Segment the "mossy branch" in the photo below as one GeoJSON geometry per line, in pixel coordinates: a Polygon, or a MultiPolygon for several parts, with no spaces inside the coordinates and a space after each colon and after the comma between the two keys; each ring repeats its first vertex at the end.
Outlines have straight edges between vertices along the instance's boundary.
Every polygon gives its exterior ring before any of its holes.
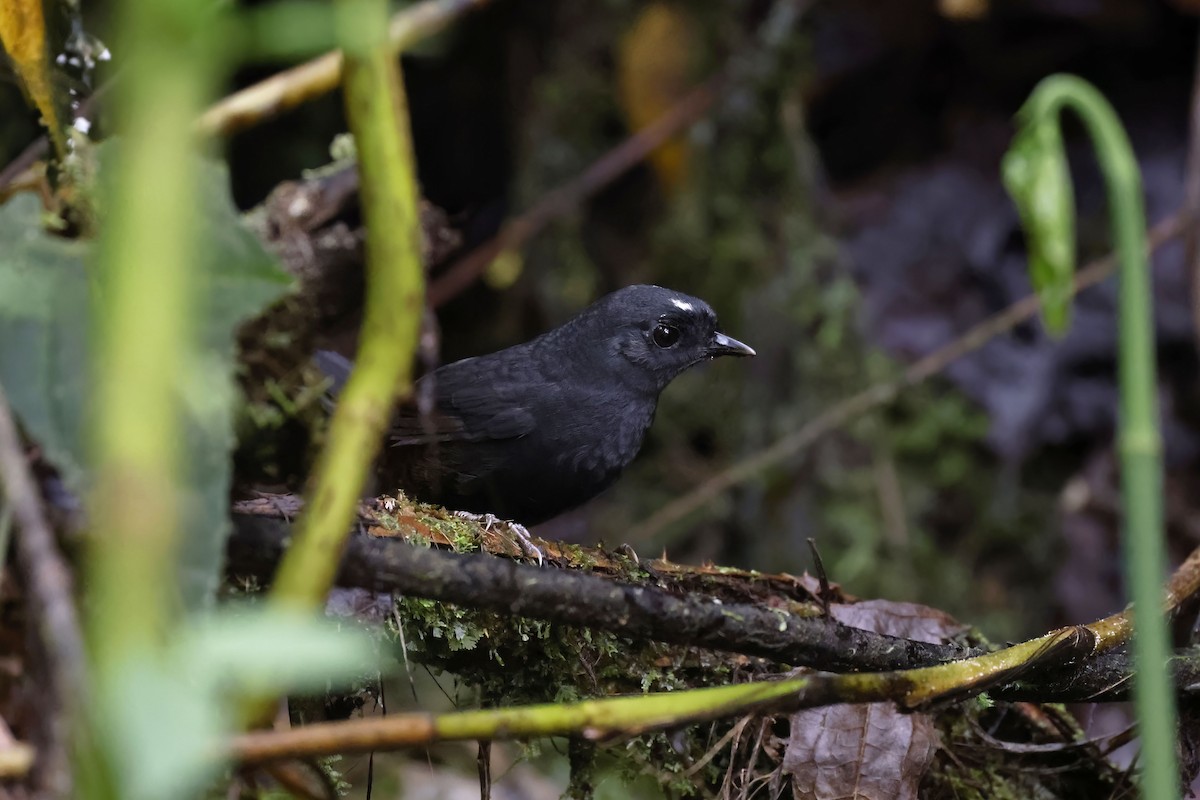
{"type": "Polygon", "coordinates": [[[315,465],[306,508],[299,522],[295,542],[282,564],[271,595],[276,603],[305,608],[317,607],[332,584],[369,467],[378,452],[396,397],[410,391],[412,359],[425,303],[416,177],[407,106],[398,62],[382,37],[388,26],[384,0],[340,0],[338,7],[339,34],[345,43],[344,91],[347,116],[357,145],[363,212],[367,230],[366,251],[367,294],[361,344],[354,369],[333,415],[326,444],[315,465]]]}
{"type": "MultiPolygon", "coordinates": [[[[825,615],[793,577],[688,568],[652,560],[636,566],[626,557],[612,556],[599,550],[539,542],[550,566],[539,568],[480,553],[457,553],[407,543],[402,535],[464,548],[504,553],[518,550],[494,525],[487,532],[469,520],[446,522],[428,516],[397,515],[390,519],[359,517],[358,524],[366,530],[390,530],[387,536],[355,535],[342,562],[338,584],[494,612],[518,625],[521,618],[544,620],[642,641],[656,641],[762,657],[778,663],[814,666],[832,671],[893,670],[960,658],[971,653],[962,645],[938,645],[886,636],[844,625],[825,615]]],[[[236,531],[229,545],[229,570],[235,582],[269,581],[290,530],[284,520],[235,514],[236,531]]]]}
{"type": "MultiPolygon", "coordinates": [[[[536,568],[484,553],[446,553],[444,546],[508,555],[517,550],[494,525],[487,529],[465,519],[442,520],[433,507],[400,507],[393,513],[364,509],[357,526],[378,535],[355,535],[339,572],[339,585],[438,601],[446,605],[446,618],[461,623],[465,609],[502,615],[488,620],[487,647],[504,648],[508,634],[494,627],[509,619],[515,631],[533,619],[610,635],[625,641],[669,643],[678,647],[757,656],[780,665],[800,665],[833,672],[899,672],[923,676],[923,693],[944,695],[959,691],[962,678],[953,670],[920,674],[912,670],[947,662],[973,670],[986,666],[994,682],[1003,671],[1017,671],[991,692],[1008,699],[1052,702],[1085,698],[1121,699],[1129,678],[1126,654],[1104,654],[1126,641],[1132,629],[1128,612],[1090,624],[1057,631],[995,654],[957,644],[942,645],[891,637],[844,625],[824,613],[792,576],[742,572],[716,567],[686,567],[659,561],[634,562],[598,549],[546,544],[547,567],[536,568]],[[408,544],[403,537],[418,539],[426,546],[408,544]]],[[[235,515],[237,530],[229,546],[230,571],[236,582],[269,580],[289,532],[284,518],[295,512],[284,496],[246,504],[235,515]]],[[[1169,614],[1200,592],[1200,553],[1197,549],[1175,573],[1165,593],[1164,606],[1169,614]]],[[[441,616],[410,620],[411,626],[438,626],[441,616]]],[[[621,652],[633,662],[640,658],[635,649],[621,652]]],[[[454,671],[456,665],[435,660],[435,664],[454,671]]]]}
{"type": "MultiPolygon", "coordinates": [[[[936,666],[888,672],[835,675],[819,674],[790,679],[564,703],[441,714],[416,713],[314,725],[283,731],[250,733],[233,739],[227,752],[232,759],[247,762],[426,746],[439,741],[513,739],[568,735],[597,740],[612,736],[642,733],[757,712],[783,713],[805,708],[834,704],[892,701],[907,709],[917,709],[936,702],[965,699],[1006,682],[1036,666],[1074,660],[1112,649],[1127,640],[1132,627],[1129,611],[1088,625],[1063,629],[999,651],[936,666]]],[[[1197,549],[1173,577],[1167,592],[1168,603],[1193,594],[1200,579],[1200,553],[1197,549]]]]}

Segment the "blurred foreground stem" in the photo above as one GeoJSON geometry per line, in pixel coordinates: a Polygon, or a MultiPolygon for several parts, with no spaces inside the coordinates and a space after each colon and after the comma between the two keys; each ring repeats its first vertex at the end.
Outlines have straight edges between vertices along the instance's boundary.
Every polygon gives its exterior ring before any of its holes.
{"type": "Polygon", "coordinates": [[[117,99],[122,142],[107,196],[98,276],[92,298],[96,336],[93,382],[93,447],[96,481],[89,506],[94,535],[89,561],[91,641],[100,669],[115,669],[129,649],[155,649],[163,640],[177,605],[169,578],[176,564],[181,421],[179,387],[184,384],[192,337],[192,310],[189,303],[198,266],[192,198],[196,195],[196,161],[191,152],[191,122],[208,89],[211,65],[192,34],[196,7],[205,3],[161,3],[150,0],[126,0],[119,4],[115,29],[122,32],[122,55],[128,61],[127,78],[117,99]]]}
{"type": "Polygon", "coordinates": [[[385,0],[339,0],[337,20],[345,50],[344,89],[347,115],[357,148],[363,212],[367,231],[366,251],[367,291],[361,343],[352,374],[338,401],[324,448],[316,462],[304,513],[299,520],[295,541],[281,564],[272,592],[274,602],[307,609],[321,604],[333,581],[369,468],[378,452],[395,398],[410,391],[411,365],[424,308],[424,278],[420,254],[418,195],[407,107],[398,61],[387,46],[387,6],[385,0]]]}
{"type": "MultiPolygon", "coordinates": [[[[209,91],[217,61],[205,35],[208,3],[201,1],[165,3],[149,0],[124,0],[117,5],[114,29],[122,33],[116,47],[126,64],[125,79],[116,98],[117,128],[124,132],[114,169],[103,177],[108,181],[97,274],[91,290],[95,338],[92,381],[92,447],[94,484],[88,500],[92,533],[87,563],[88,633],[101,704],[94,712],[97,726],[117,704],[128,705],[137,694],[126,691],[137,678],[139,666],[157,659],[180,610],[175,573],[179,543],[182,404],[180,389],[192,364],[193,323],[191,303],[198,266],[194,205],[197,181],[191,124],[209,91]]],[[[122,731],[102,738],[112,757],[120,758],[122,731]]],[[[103,794],[106,780],[93,771],[88,796],[103,794]]],[[[121,768],[105,774],[120,779],[121,768]]],[[[95,767],[85,754],[83,763],[95,767]]]]}

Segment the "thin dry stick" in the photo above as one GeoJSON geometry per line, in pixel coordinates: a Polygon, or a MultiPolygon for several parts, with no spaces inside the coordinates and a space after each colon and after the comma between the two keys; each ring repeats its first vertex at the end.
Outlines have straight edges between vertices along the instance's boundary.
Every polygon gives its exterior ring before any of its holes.
{"type": "Polygon", "coordinates": [[[469,287],[503,251],[517,249],[550,223],[575,211],[583,201],[648,157],[651,152],[707,115],[728,83],[742,85],[761,76],[810,3],[806,0],[776,2],[754,38],[754,45],[730,60],[727,67],[692,90],[652,123],[607,152],[578,177],[545,195],[528,211],[504,225],[499,234],[452,264],[431,285],[428,296],[431,307],[437,308],[469,287]]]}
{"type": "MultiPolygon", "coordinates": [[[[979,349],[993,338],[1036,315],[1041,305],[1036,295],[1029,295],[973,327],[958,338],[913,363],[896,379],[874,385],[833,406],[792,433],[778,440],[772,445],[730,466],[682,496],[668,503],[628,532],[628,536],[632,541],[644,540],[702,508],[730,489],[755,477],[764,471],[796,455],[830,431],[842,427],[849,421],[892,400],[904,389],[919,383],[939,373],[955,361],[979,349]]],[[[1117,263],[1112,254],[1089,264],[1076,275],[1073,294],[1099,283],[1112,274],[1117,263]]],[[[1160,246],[1180,235],[1185,226],[1185,214],[1176,213],[1157,224],[1148,234],[1148,250],[1152,253],[1160,246]]]]}
{"type": "Polygon", "coordinates": [[[1173,573],[1166,587],[1164,599],[1164,607],[1169,611],[1174,611],[1179,608],[1192,597],[1200,593],[1200,548],[1195,548],[1173,573]]]}
{"type": "Polygon", "coordinates": [[[1198,342],[1200,342],[1200,243],[1196,224],[1200,219],[1200,48],[1198,48],[1194,73],[1191,103],[1189,142],[1185,178],[1185,203],[1184,214],[1189,222],[1185,235],[1185,261],[1190,275],[1194,325],[1198,342]]]}
{"type": "MultiPolygon", "coordinates": [[[[205,135],[227,136],[268,120],[334,90],[341,82],[342,60],[340,51],[333,51],[274,75],[228,96],[210,106],[197,121],[198,130],[205,135]]],[[[439,32],[468,11],[487,5],[492,0],[426,0],[395,13],[389,24],[388,35],[391,46],[398,51],[439,32]]],[[[0,193],[19,178],[39,159],[49,153],[49,139],[43,135],[29,145],[11,162],[0,171],[0,193]]],[[[111,84],[106,84],[86,100],[80,116],[87,116],[89,108],[111,84]]]]}
{"type": "Polygon", "coordinates": [[[653,151],[675,135],[702,119],[712,107],[719,93],[723,77],[717,75],[691,91],[655,121],[603,155],[576,178],[544,195],[532,208],[504,225],[498,234],[448,267],[432,284],[429,291],[429,302],[434,307],[439,307],[469,287],[502,251],[518,248],[550,223],[574,212],[583,201],[642,161],[653,151]]]}
{"type": "Polygon", "coordinates": [[[0,780],[15,780],[24,778],[31,768],[37,755],[33,747],[26,743],[16,740],[4,719],[0,718],[0,780]]]}
{"type": "MultiPolygon", "coordinates": [[[[341,81],[343,60],[340,51],[334,51],[274,75],[224,98],[213,105],[201,116],[198,126],[203,134],[226,136],[265,121],[335,89],[341,81]]],[[[468,11],[488,4],[489,0],[426,0],[396,13],[389,24],[388,37],[390,45],[397,51],[438,32],[468,11]]]]}
{"type": "Polygon", "coordinates": [[[19,182],[39,159],[44,158],[50,151],[49,137],[43,135],[29,144],[6,166],[0,170],[0,199],[4,198],[3,194],[11,185],[19,182]]]}
{"type": "MultiPolygon", "coordinates": [[[[27,176],[36,163],[50,153],[50,142],[48,136],[43,134],[28,145],[7,165],[0,172],[0,202],[7,190],[27,176]]],[[[109,79],[84,100],[75,115],[77,119],[92,120],[96,112],[97,104],[102,101],[113,85],[115,77],[109,79]]]]}
{"type": "Polygon", "coordinates": [[[67,797],[71,792],[70,766],[67,743],[74,715],[83,707],[86,691],[86,653],[80,624],[74,603],[71,574],[57,547],[54,535],[45,517],[36,483],[27,463],[7,399],[0,388],[0,483],[17,525],[16,554],[25,580],[30,606],[48,662],[50,682],[60,708],[58,713],[48,713],[45,718],[51,733],[51,746],[42,750],[40,767],[53,795],[67,797]]]}

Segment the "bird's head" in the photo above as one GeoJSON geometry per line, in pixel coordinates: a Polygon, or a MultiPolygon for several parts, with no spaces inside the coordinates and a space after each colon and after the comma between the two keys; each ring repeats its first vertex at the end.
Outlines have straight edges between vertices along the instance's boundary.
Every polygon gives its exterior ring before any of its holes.
{"type": "Polygon", "coordinates": [[[653,285],[635,285],[618,290],[599,300],[577,319],[589,330],[590,336],[605,341],[603,359],[618,380],[657,392],[686,369],[704,360],[727,355],[754,356],[753,349],[720,331],[716,314],[707,303],[689,295],[653,285]]]}

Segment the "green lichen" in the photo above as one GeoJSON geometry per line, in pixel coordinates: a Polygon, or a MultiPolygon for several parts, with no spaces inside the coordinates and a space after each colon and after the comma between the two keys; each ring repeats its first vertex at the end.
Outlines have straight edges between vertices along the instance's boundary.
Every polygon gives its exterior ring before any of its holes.
{"type": "Polygon", "coordinates": [[[565,544],[560,546],[562,551],[572,565],[582,570],[589,570],[594,568],[598,562],[591,550],[586,549],[579,545],[565,544]]]}
{"type": "Polygon", "coordinates": [[[405,525],[403,527],[395,515],[382,510],[377,510],[373,516],[375,523],[381,528],[389,532],[399,532],[408,530],[405,525]]]}
{"type": "Polygon", "coordinates": [[[478,524],[470,520],[455,517],[441,507],[419,504],[415,507],[417,511],[417,518],[421,523],[442,536],[455,552],[465,553],[482,551],[482,544],[478,524]]]}
{"type": "Polygon", "coordinates": [[[481,541],[476,531],[468,526],[463,525],[461,526],[455,526],[455,533],[451,540],[451,547],[457,552],[477,552],[481,550],[481,541]]]}

